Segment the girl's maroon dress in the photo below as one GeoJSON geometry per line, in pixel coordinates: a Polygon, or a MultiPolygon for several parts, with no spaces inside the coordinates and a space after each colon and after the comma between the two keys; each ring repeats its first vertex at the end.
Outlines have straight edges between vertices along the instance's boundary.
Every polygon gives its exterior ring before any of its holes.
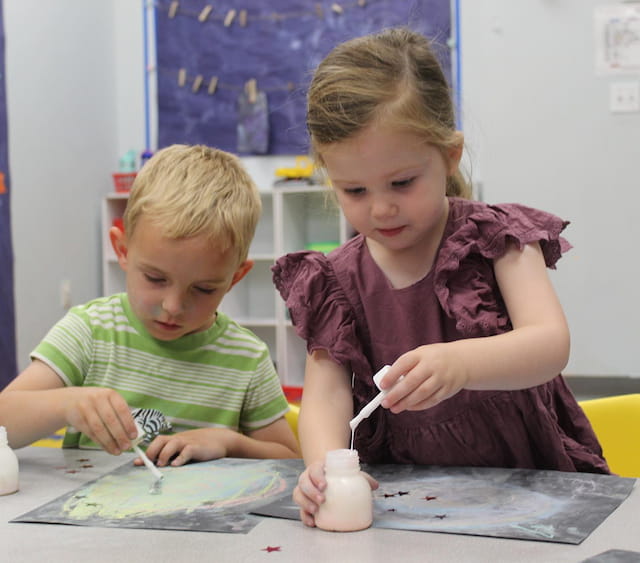
{"type": "MultiPolygon", "coordinates": [[[[515,204],[493,205],[450,197],[450,212],[433,268],[424,278],[408,288],[394,289],[370,256],[363,237],[358,235],[328,255],[309,251],[292,253],[279,259],[273,268],[274,282],[285,300],[298,334],[307,342],[307,350],[325,349],[335,361],[353,371],[354,414],[378,393],[371,378],[384,364],[392,364],[400,355],[420,345],[495,335],[512,329],[494,274],[493,260],[503,255],[509,241],[521,246],[538,241],[548,266],[553,268],[563,252],[571,246],[559,235],[568,223],[548,213],[515,204]]],[[[547,384],[516,391],[462,391],[431,409],[394,414],[381,407],[359,425],[354,444],[364,462],[528,468],[610,473],[598,442],[588,420],[560,374],[547,384]]]]}

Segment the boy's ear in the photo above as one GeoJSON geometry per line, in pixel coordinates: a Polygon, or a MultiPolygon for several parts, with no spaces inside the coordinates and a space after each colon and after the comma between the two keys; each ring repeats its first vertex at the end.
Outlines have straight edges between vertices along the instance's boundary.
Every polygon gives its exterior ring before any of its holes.
{"type": "Polygon", "coordinates": [[[464,135],[460,130],[455,133],[456,140],[454,146],[450,147],[447,151],[448,161],[448,171],[450,175],[454,173],[458,167],[462,157],[464,146],[464,135]]]}
{"type": "Polygon", "coordinates": [[[254,264],[254,260],[245,260],[237,269],[233,276],[232,282],[229,288],[229,290],[237,283],[245,277],[249,272],[252,268],[254,264]]]}
{"type": "Polygon", "coordinates": [[[112,246],[121,267],[125,272],[127,268],[127,257],[128,253],[127,242],[125,234],[119,227],[114,226],[109,229],[109,235],[112,246]]]}

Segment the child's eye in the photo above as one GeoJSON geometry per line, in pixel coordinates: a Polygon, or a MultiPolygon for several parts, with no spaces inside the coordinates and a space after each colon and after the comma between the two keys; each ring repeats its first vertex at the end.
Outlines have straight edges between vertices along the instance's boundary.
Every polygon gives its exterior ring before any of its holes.
{"type": "Polygon", "coordinates": [[[392,186],[395,187],[406,187],[412,184],[415,179],[414,177],[410,177],[412,178],[405,179],[392,182],[392,186]]]}
{"type": "Polygon", "coordinates": [[[352,188],[346,188],[343,190],[345,194],[353,196],[364,194],[366,192],[366,188],[362,187],[354,187],[352,188]]]}
{"type": "Polygon", "coordinates": [[[165,281],[164,278],[150,275],[151,274],[144,274],[144,276],[149,283],[157,284],[161,283],[165,281]]]}
{"type": "Polygon", "coordinates": [[[210,295],[214,293],[217,290],[210,288],[196,287],[195,290],[201,293],[206,295],[210,295]]]}

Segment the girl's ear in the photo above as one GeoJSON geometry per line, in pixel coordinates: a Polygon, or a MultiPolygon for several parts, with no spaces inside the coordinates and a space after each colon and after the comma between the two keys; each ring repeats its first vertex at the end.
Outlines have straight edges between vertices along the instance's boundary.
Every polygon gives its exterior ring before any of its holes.
{"type": "Polygon", "coordinates": [[[112,246],[121,268],[125,271],[127,270],[127,257],[128,253],[127,240],[124,232],[118,227],[114,226],[110,228],[109,235],[112,246]]]}
{"type": "Polygon", "coordinates": [[[460,131],[456,131],[454,135],[454,145],[447,150],[448,164],[448,170],[450,176],[455,173],[458,167],[462,157],[464,146],[464,134],[460,131]]]}

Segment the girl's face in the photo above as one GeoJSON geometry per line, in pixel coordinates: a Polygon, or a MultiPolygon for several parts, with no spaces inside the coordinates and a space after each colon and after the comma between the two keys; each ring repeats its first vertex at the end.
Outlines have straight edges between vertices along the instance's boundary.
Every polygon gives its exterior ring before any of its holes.
{"type": "Polygon", "coordinates": [[[250,270],[252,263],[248,261],[239,266],[235,252],[231,249],[223,252],[208,238],[203,235],[182,239],[172,239],[164,237],[160,228],[143,216],[139,220],[133,237],[128,241],[124,234],[112,231],[112,241],[122,268],[127,272],[127,292],[132,310],[154,338],[165,341],[173,340],[189,334],[209,329],[215,321],[217,309],[226,293],[250,270]]]}
{"type": "Polygon", "coordinates": [[[462,146],[451,151],[449,164],[435,146],[427,144],[415,134],[401,131],[382,124],[374,124],[367,127],[351,138],[332,144],[322,151],[322,157],[339,203],[346,218],[355,230],[367,237],[369,245],[373,244],[392,251],[409,251],[432,246],[436,237],[440,238],[448,213],[448,205],[446,197],[446,181],[459,162],[462,146]]]}

